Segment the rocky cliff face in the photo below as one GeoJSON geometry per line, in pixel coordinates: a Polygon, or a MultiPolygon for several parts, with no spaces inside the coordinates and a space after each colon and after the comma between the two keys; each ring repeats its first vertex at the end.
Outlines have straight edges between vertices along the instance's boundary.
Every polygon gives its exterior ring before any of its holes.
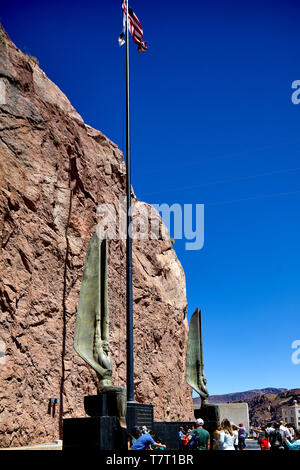
{"type": "Polygon", "coordinates": [[[300,400],[300,389],[294,389],[288,390],[284,389],[286,390],[278,394],[272,393],[266,393],[262,395],[258,395],[252,398],[240,400],[248,403],[249,411],[250,425],[258,425],[271,423],[282,420],[282,406],[292,406],[295,399],[299,404],[300,400]]]}
{"type": "MultiPolygon", "coordinates": [[[[62,417],[84,417],[83,395],[96,393],[96,376],[73,350],[73,336],[78,298],[86,249],[98,222],[96,211],[99,204],[111,203],[119,216],[119,197],[125,194],[125,170],[123,156],[118,147],[101,133],[86,125],[65,96],[46,76],[34,61],[16,48],[4,31],[0,30],[0,181],[1,270],[0,293],[1,327],[0,336],[0,447],[48,442],[58,438],[62,417]],[[52,410],[48,407],[50,398],[59,398],[59,404],[52,410]]],[[[134,240],[133,247],[135,366],[135,392],[137,401],[155,405],[155,420],[190,420],[193,415],[192,393],[185,383],[185,361],[187,334],[185,277],[170,240],[160,238],[156,240],[134,240]]],[[[109,240],[109,300],[111,331],[111,346],[114,363],[114,384],[125,386],[126,362],[125,327],[125,240],[109,240]]],[[[139,202],[148,211],[150,206],[139,202]]]]}

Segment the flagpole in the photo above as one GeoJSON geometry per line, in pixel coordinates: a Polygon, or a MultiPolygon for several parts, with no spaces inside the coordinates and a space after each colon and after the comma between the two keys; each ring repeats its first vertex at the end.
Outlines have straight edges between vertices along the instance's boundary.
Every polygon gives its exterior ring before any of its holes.
{"type": "Polygon", "coordinates": [[[128,9],[128,0],[127,0],[126,5],[126,179],[127,201],[127,220],[126,265],[126,304],[127,326],[127,402],[134,402],[134,352],[133,329],[133,304],[132,281],[132,249],[131,208],[131,168],[130,145],[130,107],[129,102],[130,98],[129,63],[129,32],[128,9]]]}

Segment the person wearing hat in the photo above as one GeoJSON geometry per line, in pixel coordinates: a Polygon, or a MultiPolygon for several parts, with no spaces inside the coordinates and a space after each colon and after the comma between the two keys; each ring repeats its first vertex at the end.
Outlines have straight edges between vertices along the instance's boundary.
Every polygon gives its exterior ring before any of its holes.
{"type": "Polygon", "coordinates": [[[138,426],[134,426],[129,435],[128,436],[128,449],[132,448],[131,447],[141,435],[142,434],[140,429],[138,426]]]}
{"type": "Polygon", "coordinates": [[[197,450],[209,450],[210,446],[210,436],[208,432],[208,431],[203,428],[204,423],[203,419],[199,418],[196,421],[196,430],[195,428],[191,435],[191,441],[189,442],[194,443],[193,449],[194,448],[197,450]]]}

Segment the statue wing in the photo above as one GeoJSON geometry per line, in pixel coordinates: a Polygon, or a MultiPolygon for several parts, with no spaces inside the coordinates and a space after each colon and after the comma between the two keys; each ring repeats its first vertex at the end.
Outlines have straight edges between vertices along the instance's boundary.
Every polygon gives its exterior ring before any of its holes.
{"type": "MultiPolygon", "coordinates": [[[[77,353],[97,372],[102,374],[103,370],[94,357],[94,348],[95,336],[97,333],[96,329],[99,328],[98,335],[101,340],[101,324],[101,303],[103,306],[103,299],[101,299],[101,277],[103,270],[101,267],[101,247],[99,238],[96,231],[89,243],[83,273],[79,299],[74,337],[74,347],[77,353]]],[[[104,258],[104,264],[107,264],[107,257],[104,258]]]]}
{"type": "Polygon", "coordinates": [[[191,317],[189,330],[187,351],[186,364],[186,381],[201,397],[208,396],[207,390],[203,383],[204,373],[203,348],[202,341],[201,311],[197,308],[191,317]]]}

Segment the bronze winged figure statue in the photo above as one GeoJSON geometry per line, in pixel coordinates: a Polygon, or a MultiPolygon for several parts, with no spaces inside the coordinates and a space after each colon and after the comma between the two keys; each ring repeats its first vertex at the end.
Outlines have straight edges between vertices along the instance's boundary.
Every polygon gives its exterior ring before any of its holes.
{"type": "Polygon", "coordinates": [[[207,400],[209,395],[207,387],[207,381],[204,375],[203,343],[202,338],[202,334],[201,311],[197,308],[193,314],[190,321],[186,363],[186,382],[201,396],[201,406],[207,403],[207,400]]]}
{"type": "Polygon", "coordinates": [[[100,239],[96,230],[89,243],[83,273],[78,306],[74,339],[74,347],[76,351],[88,365],[94,369],[98,378],[98,394],[107,393],[114,394],[116,398],[119,420],[122,427],[126,427],[126,389],[112,385],[112,375],[113,367],[109,343],[109,320],[108,297],[108,282],[107,239],[100,239]]]}

